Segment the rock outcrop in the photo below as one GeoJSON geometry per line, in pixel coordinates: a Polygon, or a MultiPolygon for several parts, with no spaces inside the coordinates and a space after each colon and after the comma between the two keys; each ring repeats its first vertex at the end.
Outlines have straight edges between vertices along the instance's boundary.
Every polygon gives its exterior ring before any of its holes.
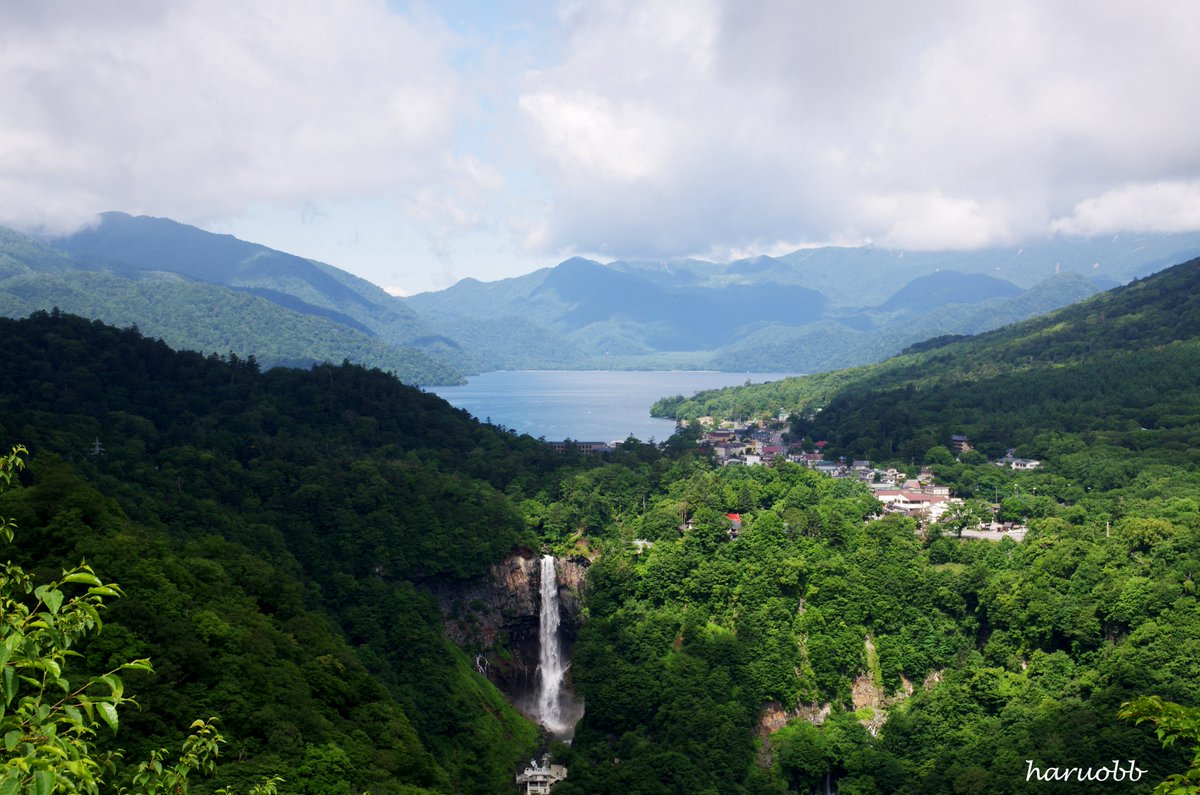
{"type": "Polygon", "coordinates": [[[756,756],[756,763],[764,769],[771,767],[773,747],[769,738],[794,719],[803,719],[818,726],[822,725],[832,711],[832,706],[829,702],[823,703],[801,704],[786,710],[781,702],[773,700],[765,703],[759,713],[755,734],[759,740],[756,756]]]}
{"type": "MultiPolygon", "coordinates": [[[[527,548],[518,548],[502,561],[492,566],[486,575],[465,580],[441,580],[425,583],[436,599],[442,613],[445,635],[475,659],[475,667],[501,689],[518,708],[525,708],[534,695],[539,654],[540,569],[539,554],[527,548]]],[[[555,565],[560,597],[560,632],[568,656],[583,616],[582,597],[588,560],[559,558],[555,565]]]]}

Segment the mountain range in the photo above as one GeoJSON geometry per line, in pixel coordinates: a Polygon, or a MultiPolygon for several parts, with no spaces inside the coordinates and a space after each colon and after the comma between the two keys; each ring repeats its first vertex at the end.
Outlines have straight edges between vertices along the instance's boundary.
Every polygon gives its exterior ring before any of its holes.
{"type": "Polygon", "coordinates": [[[795,434],[823,440],[839,453],[882,459],[922,459],[930,447],[945,443],[955,434],[969,437],[971,445],[993,457],[1026,444],[1037,454],[1054,445],[1046,432],[1078,434],[1088,445],[1119,447],[1121,468],[1134,456],[1154,454],[1155,460],[1191,467],[1200,437],[1200,259],[1194,259],[1055,311],[976,336],[948,336],[925,341],[886,361],[851,369],[660,400],[652,413],[675,418],[773,416],[790,412],[795,434]]]}
{"type": "Polygon", "coordinates": [[[401,299],[334,266],[161,218],[104,213],[95,226],[65,237],[41,240],[0,228],[0,314],[14,317],[54,308],[138,329],[179,348],[255,357],[265,367],[348,360],[393,372],[410,384],[458,383],[464,374],[499,369],[698,369],[819,372],[881,360],[923,340],[944,335],[977,333],[1055,309],[1200,253],[1200,234],[1059,238],[1021,248],[995,248],[969,252],[910,252],[871,247],[802,249],[780,257],[759,256],[723,264],[694,259],[659,262],[620,260],[605,264],[577,257],[523,276],[485,283],[469,277],[446,289],[401,299]]]}
{"type": "MultiPolygon", "coordinates": [[[[663,449],[632,440],[603,455],[560,454],[541,441],[477,422],[436,397],[354,364],[262,371],[247,361],[176,351],[139,333],[53,311],[0,322],[0,416],[7,433],[33,450],[27,470],[6,469],[0,506],[8,529],[12,603],[58,609],[42,588],[25,595],[17,566],[43,577],[85,559],[124,590],[105,615],[104,632],[69,658],[70,671],[107,670],[149,655],[155,671],[128,672],[138,708],[121,708],[120,734],[91,737],[122,750],[104,783],[119,790],[158,748],[178,748],[190,719],[217,715],[227,739],[213,785],[241,790],[279,770],[291,792],[488,793],[511,791],[515,773],[544,741],[496,687],[535,670],[521,632],[540,631],[536,549],[553,552],[560,596],[578,599],[579,613],[566,611],[572,683],[587,705],[572,742],[549,750],[570,772],[557,794],[811,791],[824,782],[844,793],[1021,792],[1027,765],[1091,767],[1135,757],[1153,782],[1187,766],[1196,749],[1161,748],[1153,727],[1130,722],[1129,702],[1200,703],[1200,618],[1195,591],[1200,531],[1195,450],[1200,446],[1200,258],[1041,316],[983,334],[930,339],[883,363],[722,392],[718,397],[793,410],[792,436],[826,441],[825,453],[911,467],[924,462],[961,497],[995,503],[998,518],[1028,525],[1023,540],[975,541],[894,513],[876,520],[880,501],[856,478],[831,479],[796,465],[716,467],[680,433],[663,449]],[[988,462],[1009,446],[1043,465],[1019,473],[988,462]],[[944,446],[952,433],[971,440],[956,460],[944,446]]],[[[17,241],[51,273],[72,277],[75,256],[17,241]]],[[[46,677],[19,677],[22,702],[46,677]]],[[[98,266],[85,272],[124,279],[98,266]]]]}

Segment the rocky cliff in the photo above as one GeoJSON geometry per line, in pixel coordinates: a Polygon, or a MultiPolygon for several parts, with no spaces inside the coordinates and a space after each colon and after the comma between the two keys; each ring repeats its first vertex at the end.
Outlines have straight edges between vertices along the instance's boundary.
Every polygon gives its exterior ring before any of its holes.
{"type": "MultiPolygon", "coordinates": [[[[540,569],[538,553],[526,548],[518,548],[482,576],[465,580],[444,580],[428,583],[428,587],[437,600],[443,616],[444,631],[448,637],[474,658],[477,669],[499,687],[519,708],[528,702],[534,692],[539,653],[540,569]]],[[[583,614],[582,597],[588,560],[579,558],[559,559],[555,566],[560,596],[560,631],[568,656],[583,614]]]]}

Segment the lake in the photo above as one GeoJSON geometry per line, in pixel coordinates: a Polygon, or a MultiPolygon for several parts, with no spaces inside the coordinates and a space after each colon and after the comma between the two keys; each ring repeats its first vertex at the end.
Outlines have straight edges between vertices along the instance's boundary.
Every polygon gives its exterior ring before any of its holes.
{"type": "Polygon", "coordinates": [[[778,380],[789,375],[781,373],[735,373],[704,371],[497,371],[470,377],[466,385],[425,388],[479,419],[549,440],[609,441],[622,440],[631,435],[643,441],[664,441],[674,431],[674,420],[650,418],[649,408],[658,398],[680,394],[690,396],[696,392],[719,387],[778,380]]]}

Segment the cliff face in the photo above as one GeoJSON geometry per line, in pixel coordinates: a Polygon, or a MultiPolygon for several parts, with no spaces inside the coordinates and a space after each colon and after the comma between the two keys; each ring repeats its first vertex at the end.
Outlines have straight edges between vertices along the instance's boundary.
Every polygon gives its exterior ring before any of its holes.
{"type": "Polygon", "coordinates": [[[566,644],[573,644],[577,630],[583,620],[583,598],[586,574],[589,562],[586,558],[573,557],[556,559],[556,572],[558,585],[561,616],[560,627],[566,644]]]}
{"type": "MultiPolygon", "coordinates": [[[[491,567],[486,575],[466,580],[445,580],[428,583],[428,587],[438,601],[446,635],[475,659],[476,668],[501,689],[519,709],[531,701],[536,685],[536,672],[539,658],[540,558],[533,550],[521,548],[513,551],[507,558],[491,567]]],[[[560,633],[568,656],[582,617],[582,597],[587,564],[586,559],[558,559],[555,566],[560,596],[560,633]]]]}

